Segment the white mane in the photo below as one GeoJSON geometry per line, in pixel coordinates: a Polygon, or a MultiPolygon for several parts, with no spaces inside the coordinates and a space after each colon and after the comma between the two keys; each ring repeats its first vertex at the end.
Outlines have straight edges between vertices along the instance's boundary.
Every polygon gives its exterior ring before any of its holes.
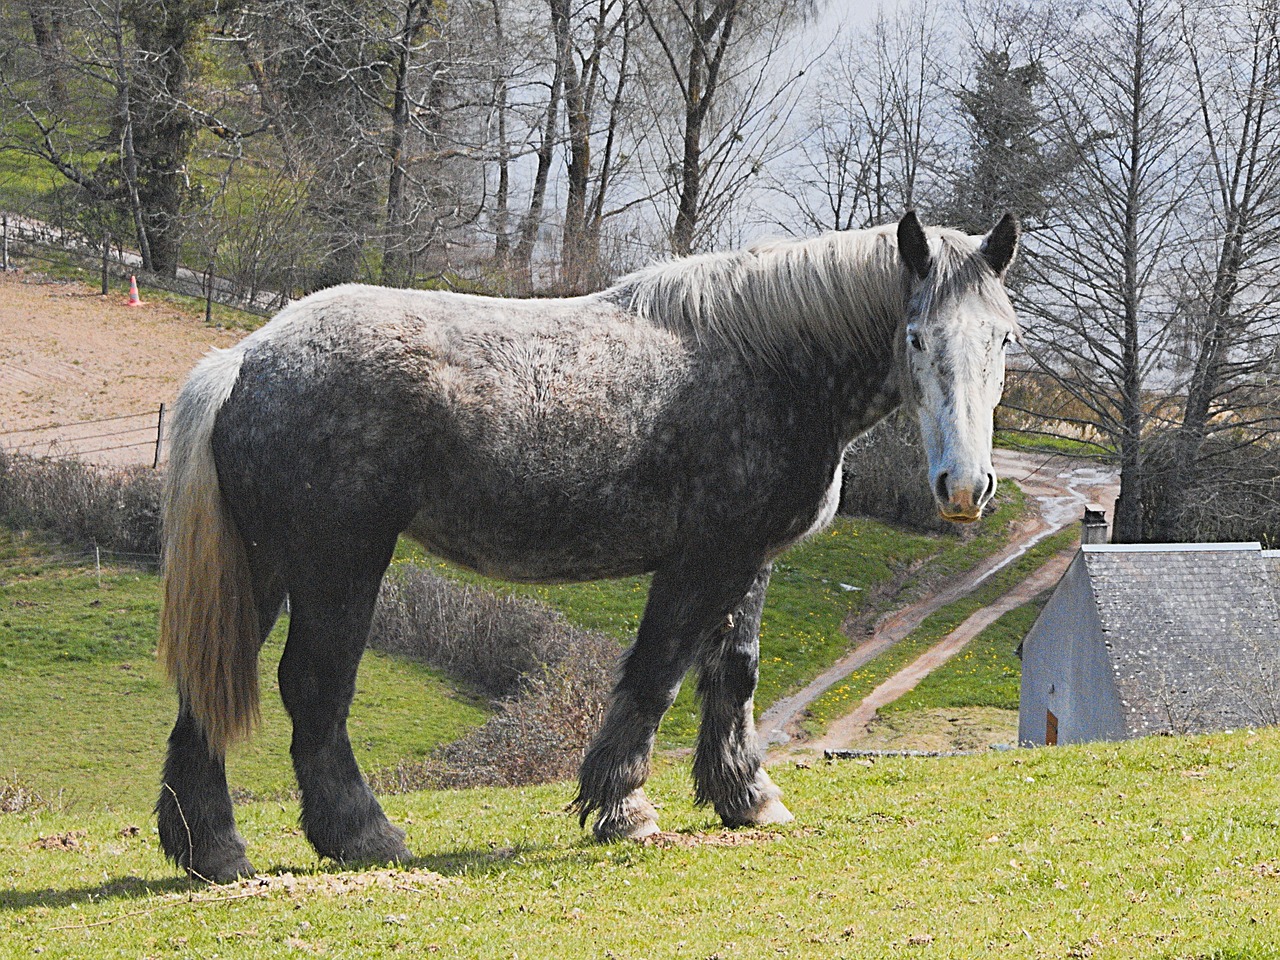
{"type": "MultiPolygon", "coordinates": [[[[700,343],[720,343],[775,369],[797,346],[837,354],[885,343],[902,319],[906,307],[907,281],[896,243],[896,224],[865,230],[828,233],[812,239],[768,241],[740,251],[704,254],[656,264],[624,277],[602,294],[655,324],[695,338],[700,343]]],[[[960,233],[932,228],[929,232],[935,259],[934,282],[925,287],[936,300],[959,283],[980,282],[976,240],[960,233]]]]}

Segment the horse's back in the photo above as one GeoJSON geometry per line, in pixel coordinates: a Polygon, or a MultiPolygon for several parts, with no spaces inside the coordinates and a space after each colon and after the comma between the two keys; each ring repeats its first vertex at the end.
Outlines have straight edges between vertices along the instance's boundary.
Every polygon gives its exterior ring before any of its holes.
{"type": "Polygon", "coordinates": [[[336,539],[410,529],[428,548],[478,569],[518,579],[577,579],[653,568],[675,535],[680,480],[670,461],[687,438],[690,353],[678,339],[594,298],[554,301],[509,301],[345,286],[302,301],[245,341],[237,385],[219,414],[214,440],[220,475],[240,518],[266,540],[297,536],[299,531],[329,530],[336,539]]]}

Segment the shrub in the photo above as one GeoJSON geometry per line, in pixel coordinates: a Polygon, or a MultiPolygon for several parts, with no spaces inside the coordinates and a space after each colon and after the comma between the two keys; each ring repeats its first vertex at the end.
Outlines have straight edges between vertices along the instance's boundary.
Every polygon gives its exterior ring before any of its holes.
{"type": "MultiPolygon", "coordinates": [[[[1203,445],[1200,482],[1187,496],[1182,515],[1177,518],[1175,540],[1184,542],[1226,542],[1259,541],[1270,548],[1280,544],[1280,447],[1268,442],[1245,443],[1246,438],[1225,430],[1210,436],[1203,445]]],[[[1167,507],[1176,439],[1172,430],[1153,433],[1144,443],[1143,514],[1145,540],[1157,537],[1156,521],[1167,507]]]]}
{"type": "Polygon", "coordinates": [[[43,810],[62,810],[65,805],[61,792],[54,798],[46,797],[31,787],[15,779],[0,780],[0,814],[27,813],[43,810]]]}
{"type": "Polygon", "coordinates": [[[849,515],[863,516],[925,532],[954,532],[954,526],[940,518],[931,490],[925,456],[917,422],[911,414],[901,411],[890,416],[852,443],[845,455],[840,511],[849,515]]]}
{"type": "Polygon", "coordinates": [[[145,467],[103,469],[72,458],[37,458],[0,451],[0,519],[13,527],[48,531],[69,544],[84,547],[95,545],[113,551],[158,557],[160,546],[160,473],[145,467]]]}
{"type": "Polygon", "coordinates": [[[426,761],[405,763],[372,773],[370,781],[381,792],[489,785],[512,786],[559,780],[573,775],[602,717],[611,684],[611,670],[619,655],[618,643],[605,635],[572,626],[558,613],[526,599],[497,595],[439,577],[419,567],[395,564],[384,581],[368,643],[374,648],[419,659],[499,700],[497,715],[467,736],[445,747],[426,761]]]}

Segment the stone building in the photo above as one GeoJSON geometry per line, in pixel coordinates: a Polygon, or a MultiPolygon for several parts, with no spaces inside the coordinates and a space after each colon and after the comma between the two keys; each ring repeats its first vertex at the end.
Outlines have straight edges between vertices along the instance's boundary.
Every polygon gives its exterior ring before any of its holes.
{"type": "Polygon", "coordinates": [[[1280,722],[1280,551],[1262,550],[1258,543],[1134,545],[1084,543],[1020,648],[1022,667],[1018,741],[1030,745],[1125,739],[1152,734],[1195,733],[1280,722]]]}

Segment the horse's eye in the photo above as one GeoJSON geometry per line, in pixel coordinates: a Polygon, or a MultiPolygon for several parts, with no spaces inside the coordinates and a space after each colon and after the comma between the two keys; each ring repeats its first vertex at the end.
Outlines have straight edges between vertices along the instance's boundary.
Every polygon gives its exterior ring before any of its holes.
{"type": "Polygon", "coordinates": [[[1006,333],[1003,340],[1002,345],[1002,350],[1009,346],[1013,339],[1012,333],[1006,333]]]}
{"type": "Polygon", "coordinates": [[[924,347],[923,341],[919,333],[915,331],[908,331],[908,341],[911,348],[916,351],[923,351],[924,347]]]}

